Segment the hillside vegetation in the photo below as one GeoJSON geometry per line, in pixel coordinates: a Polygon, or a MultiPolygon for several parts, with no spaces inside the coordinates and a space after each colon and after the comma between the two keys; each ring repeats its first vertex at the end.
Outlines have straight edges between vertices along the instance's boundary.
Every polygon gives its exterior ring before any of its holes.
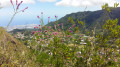
{"type": "MultiPolygon", "coordinates": [[[[75,13],[77,14],[66,15],[69,17],[63,18],[64,20],[60,22],[61,19],[57,21],[58,16],[55,16],[56,21],[45,26],[44,27],[43,19],[43,15],[42,18],[38,16],[37,17],[40,21],[41,25],[36,26],[34,27],[34,31],[32,31],[30,35],[28,34],[30,31],[25,32],[25,30],[21,31],[21,30],[16,30],[16,31],[17,35],[13,33],[14,37],[15,37],[21,40],[21,43],[9,34],[2,28],[0,28],[0,66],[3,67],[120,67],[120,30],[119,19],[119,15],[115,15],[120,11],[116,12],[118,8],[116,7],[120,4],[119,3],[115,3],[113,8],[111,9],[108,5],[108,4],[103,5],[102,8],[103,10],[93,12],[87,11],[89,12],[75,13]],[[96,33],[96,29],[97,30],[101,29],[100,33],[96,33]],[[83,34],[82,32],[86,32],[88,34],[83,34]],[[88,33],[86,30],[89,30],[88,33]],[[48,25],[52,24],[51,25],[51,26],[48,25]],[[17,32],[17,31],[19,31],[21,32],[17,32]],[[89,33],[90,30],[91,33],[89,33]],[[113,15],[111,14],[114,13],[113,15]],[[111,16],[116,16],[114,17],[111,16]]],[[[12,21],[12,18],[8,25],[9,26],[12,21]]],[[[11,2],[13,5],[12,1],[11,2]]]]}
{"type": "Polygon", "coordinates": [[[32,57],[30,57],[29,53],[30,55],[30,50],[25,46],[9,34],[2,28],[0,28],[0,67],[33,67],[37,65],[33,60],[32,62],[32,57]]]}

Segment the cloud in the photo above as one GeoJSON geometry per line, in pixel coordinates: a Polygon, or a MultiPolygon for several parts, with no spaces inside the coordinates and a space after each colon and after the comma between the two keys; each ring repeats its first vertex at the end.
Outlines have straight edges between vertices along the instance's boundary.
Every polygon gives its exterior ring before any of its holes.
{"type": "Polygon", "coordinates": [[[39,0],[37,1],[44,2],[56,2],[56,0],[39,0]]]}
{"type": "Polygon", "coordinates": [[[115,2],[120,3],[120,1],[116,0],[62,0],[58,2],[56,2],[56,6],[68,6],[79,7],[92,6],[99,6],[104,4],[105,3],[109,3],[110,6],[114,6],[114,3],[117,3],[115,2]]]}
{"type": "MultiPolygon", "coordinates": [[[[11,5],[10,0],[1,0],[0,3],[0,7],[7,7],[11,5]]],[[[33,0],[18,0],[18,2],[23,1],[23,3],[28,4],[32,4],[36,2],[33,0]]],[[[15,0],[11,0],[15,3],[17,1],[15,0]]]]}

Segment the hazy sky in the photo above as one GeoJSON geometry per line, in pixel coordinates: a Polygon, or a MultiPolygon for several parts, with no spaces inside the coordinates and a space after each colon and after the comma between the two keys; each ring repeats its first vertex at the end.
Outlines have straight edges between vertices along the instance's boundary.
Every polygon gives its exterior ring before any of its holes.
{"type": "MultiPolygon", "coordinates": [[[[85,10],[89,11],[87,10],[92,11],[99,10],[101,9],[101,5],[103,5],[105,3],[109,3],[110,6],[114,6],[114,3],[120,3],[120,0],[22,0],[22,1],[23,1],[22,5],[20,5],[20,9],[18,10],[21,10],[25,8],[26,7],[28,7],[27,11],[26,9],[25,12],[22,12],[16,15],[11,25],[17,25],[32,24],[39,24],[39,20],[37,18],[38,14],[40,17],[41,13],[42,12],[43,12],[43,16],[45,24],[47,23],[47,20],[49,16],[51,17],[50,20],[55,20],[54,16],[57,15],[58,17],[59,18],[60,18],[66,15],[67,14],[73,13],[81,11],[85,11],[84,10],[87,5],[87,9],[85,10]]],[[[10,20],[14,12],[10,2],[10,0],[0,0],[0,7],[2,7],[4,8],[0,9],[0,26],[6,26],[10,20]]],[[[17,0],[13,0],[14,4],[16,1],[17,0]]],[[[21,0],[20,0],[17,1],[20,2],[21,0]]]]}

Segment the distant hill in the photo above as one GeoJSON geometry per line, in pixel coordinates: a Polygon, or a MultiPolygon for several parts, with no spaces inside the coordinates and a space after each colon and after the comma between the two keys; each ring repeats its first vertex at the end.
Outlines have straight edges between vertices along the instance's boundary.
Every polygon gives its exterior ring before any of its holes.
{"type": "MultiPolygon", "coordinates": [[[[82,29],[83,34],[86,28],[87,29],[90,31],[94,29],[96,26],[96,30],[97,30],[99,34],[99,30],[103,28],[102,27],[106,21],[106,20],[111,18],[112,19],[118,18],[119,20],[119,21],[118,24],[120,24],[120,20],[119,17],[120,19],[120,13],[119,15],[120,11],[120,7],[117,8],[113,9],[112,8],[110,13],[106,13],[106,11],[105,10],[91,11],[80,12],[68,14],[67,15],[63,17],[58,20],[58,24],[59,24],[63,23],[64,27],[65,30],[69,28],[71,25],[72,24],[68,22],[68,18],[70,17],[74,19],[72,20],[76,21],[78,18],[80,21],[84,21],[85,23],[85,29],[81,28],[81,26],[77,25],[77,22],[76,25],[81,29],[82,29]]],[[[36,29],[29,29],[25,28],[27,29],[22,29],[20,30],[19,28],[15,28],[15,29],[11,31],[12,33],[21,32],[28,34],[29,32],[29,34],[36,29]]],[[[54,29],[54,26],[55,22],[51,22],[45,26],[52,26],[54,29]]]]}
{"type": "Polygon", "coordinates": [[[37,64],[33,61],[32,60],[32,59],[29,54],[30,54],[30,49],[28,48],[13,37],[9,34],[2,28],[0,26],[0,67],[36,67],[37,64]]]}
{"type": "MultiPolygon", "coordinates": [[[[21,25],[9,26],[7,29],[8,32],[13,30],[16,29],[21,29],[19,30],[26,29],[32,29],[36,26],[38,26],[38,24],[29,24],[25,25],[21,25]]],[[[5,26],[4,28],[6,28],[5,26]]]]}
{"type": "Polygon", "coordinates": [[[11,31],[8,32],[12,34],[13,34],[13,35],[18,33],[19,32],[24,33],[25,36],[30,35],[31,35],[32,31],[38,31],[36,30],[33,28],[34,29],[30,28],[32,29],[26,28],[28,29],[14,29],[11,31]]]}
{"type": "MultiPolygon", "coordinates": [[[[105,12],[105,10],[91,11],[80,12],[68,14],[60,19],[58,20],[58,24],[59,24],[63,23],[65,28],[65,29],[69,27],[70,26],[70,22],[69,24],[67,20],[69,17],[73,18],[74,22],[75,21],[78,19],[82,21],[85,21],[85,25],[87,29],[92,30],[95,26],[97,29],[101,29],[103,24],[104,24],[106,20],[110,18],[113,19],[118,18],[120,20],[119,17],[120,19],[120,7],[112,9],[110,14],[105,12]]],[[[52,22],[47,25],[49,26],[54,26],[54,22],[52,22]]],[[[79,26],[78,26],[79,28],[81,27],[79,26]]],[[[119,22],[120,25],[120,21],[119,22]]]]}

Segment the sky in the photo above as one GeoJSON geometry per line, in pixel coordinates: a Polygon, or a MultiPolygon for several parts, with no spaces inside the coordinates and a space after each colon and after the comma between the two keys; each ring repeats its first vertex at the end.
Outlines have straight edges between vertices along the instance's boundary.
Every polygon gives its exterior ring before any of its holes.
{"type": "MultiPolygon", "coordinates": [[[[75,12],[80,12],[85,11],[83,10],[87,7],[86,11],[92,11],[101,10],[101,5],[106,4],[104,3],[109,3],[110,6],[114,6],[114,3],[120,3],[120,0],[18,0],[18,4],[19,3],[22,1],[24,2],[20,5],[19,10],[19,11],[24,9],[24,8],[28,7],[28,9],[27,9],[23,12],[17,13],[14,18],[11,24],[10,25],[10,26],[19,25],[34,24],[40,24],[39,19],[36,17],[38,16],[42,17],[41,12],[43,12],[43,19],[45,24],[49,23],[48,22],[48,17],[50,17],[50,21],[55,21],[55,15],[59,17],[57,18],[60,19],[60,18],[65,16],[66,14],[77,13],[75,12]]],[[[7,25],[11,19],[12,15],[13,17],[14,11],[14,10],[10,1],[11,0],[0,0],[0,26],[7,26],[7,25]]],[[[12,0],[12,1],[14,4],[15,7],[16,5],[16,0],[12,0]]]]}

